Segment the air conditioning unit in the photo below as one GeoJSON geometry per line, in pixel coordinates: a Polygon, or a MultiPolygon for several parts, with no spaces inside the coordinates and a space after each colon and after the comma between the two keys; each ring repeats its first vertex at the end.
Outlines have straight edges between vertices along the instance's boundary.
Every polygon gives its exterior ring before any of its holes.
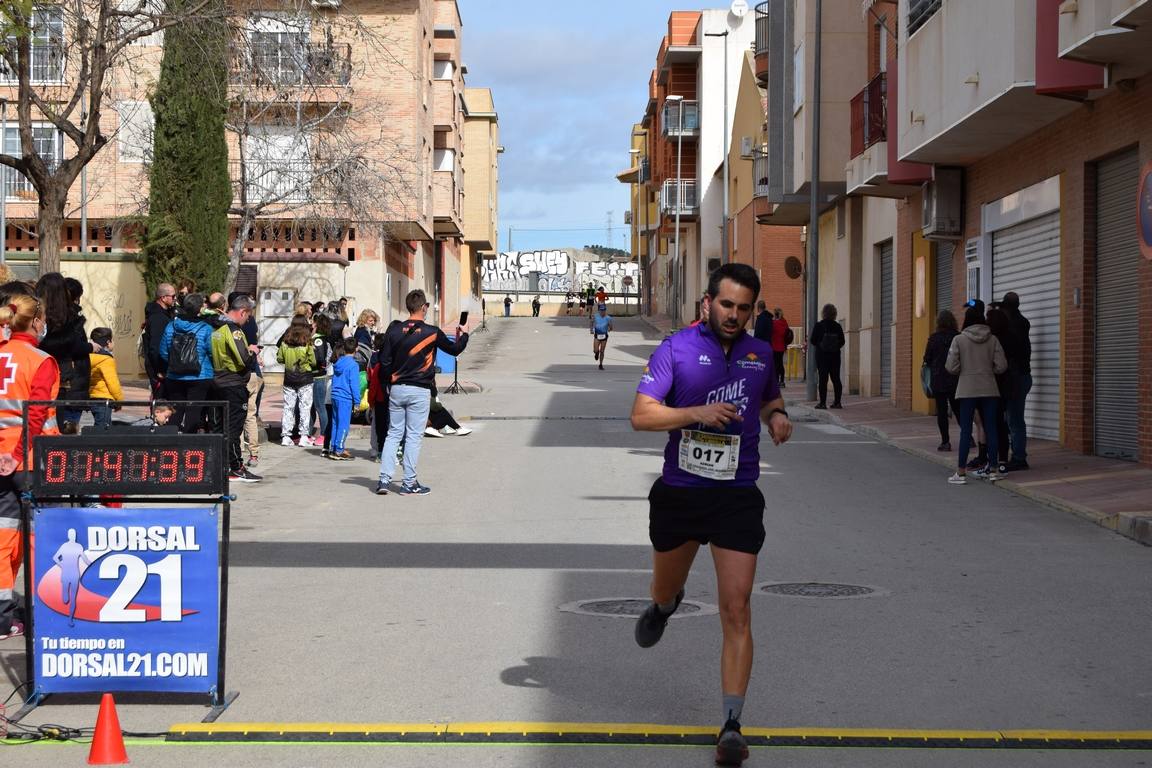
{"type": "Polygon", "coordinates": [[[330,9],[339,8],[341,4],[341,0],[311,0],[311,6],[314,8],[325,8],[330,9]]]}
{"type": "Polygon", "coordinates": [[[754,155],[754,138],[750,136],[745,136],[741,138],[741,157],[744,159],[753,159],[754,155]]]}
{"type": "Polygon", "coordinates": [[[950,240],[962,236],[963,212],[963,168],[935,166],[933,170],[933,180],[924,183],[922,190],[922,235],[928,240],[950,240]]]}

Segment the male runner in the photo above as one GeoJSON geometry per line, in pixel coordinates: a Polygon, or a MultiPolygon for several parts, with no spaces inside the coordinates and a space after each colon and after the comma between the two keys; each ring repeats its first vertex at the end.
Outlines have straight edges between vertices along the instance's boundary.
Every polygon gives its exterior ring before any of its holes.
{"type": "Polygon", "coordinates": [[[630,421],[637,431],[669,431],[663,472],[650,491],[650,537],[655,551],[651,594],[653,601],[637,621],[634,634],[640,647],[651,647],[660,640],[667,622],[684,597],[684,585],[700,545],[710,544],[716,572],[723,637],[721,668],[724,724],[717,739],[717,764],[739,766],[749,753],[739,723],[752,665],[753,652],[749,602],[758,554],[766,536],[763,524],[764,498],[758,488],[760,419],[766,424],[774,445],[787,442],[793,429],[777,386],[771,346],[745,332],[761,285],[755,271],[743,264],[726,264],[711,274],[706,299],[706,321],[668,337],[652,355],[638,387],[630,421]]]}
{"type": "Polygon", "coordinates": [[[593,347],[595,359],[599,361],[599,370],[604,370],[604,355],[609,332],[613,329],[611,317],[607,313],[607,308],[605,304],[599,304],[596,316],[593,319],[593,327],[592,332],[594,339],[593,347]]]}

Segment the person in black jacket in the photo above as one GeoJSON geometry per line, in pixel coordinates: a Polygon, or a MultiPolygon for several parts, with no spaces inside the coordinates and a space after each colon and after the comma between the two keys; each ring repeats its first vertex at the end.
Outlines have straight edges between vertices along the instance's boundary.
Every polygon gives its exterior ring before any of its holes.
{"type": "Polygon", "coordinates": [[[928,338],[922,362],[930,368],[932,393],[936,404],[937,425],[941,436],[941,441],[937,451],[951,451],[949,428],[950,422],[949,413],[954,415],[958,412],[955,397],[957,378],[946,370],[945,365],[952,341],[959,332],[956,318],[950,310],[943,310],[938,313],[935,332],[928,338]]]}
{"type": "Polygon", "coordinates": [[[757,314],[755,319],[753,336],[757,339],[764,341],[770,344],[772,339],[773,319],[773,314],[767,310],[765,301],[761,300],[757,302],[757,314]]]}
{"type": "Polygon", "coordinates": [[[1032,387],[1031,363],[1030,322],[1020,313],[1020,298],[1016,292],[1006,292],[1000,305],[1007,315],[1013,338],[1013,349],[1005,349],[1009,367],[1008,373],[1011,380],[1011,395],[1006,401],[1006,413],[1010,436],[1011,457],[1005,467],[1009,472],[1029,469],[1027,458],[1027,428],[1024,414],[1026,399],[1032,387]]]}
{"type": "Polygon", "coordinates": [[[451,341],[443,331],[424,322],[429,303],[424,292],[418,289],[407,294],[405,303],[410,316],[407,321],[390,325],[379,356],[380,371],[389,388],[389,428],[382,451],[379,480],[375,493],[386,496],[397,462],[395,452],[403,439],[405,447],[403,457],[403,481],[398,491],[403,495],[427,495],[431,490],[417,481],[416,466],[430,409],[431,394],[435,386],[435,353],[439,350],[456,357],[465,350],[469,337],[460,326],[456,328],[456,341],[451,341]]]}
{"type": "Polygon", "coordinates": [[[160,354],[160,342],[166,327],[175,316],[176,298],[176,289],[171,283],[159,283],[156,288],[154,300],[146,305],[144,310],[145,318],[143,330],[143,346],[145,368],[151,387],[152,399],[164,397],[164,380],[167,369],[167,364],[160,354]]]}
{"type": "Polygon", "coordinates": [[[841,400],[843,387],[840,376],[841,360],[841,350],[845,344],[843,329],[836,320],[837,310],[833,304],[826,304],[822,310],[822,320],[815,325],[810,340],[810,348],[815,352],[819,378],[819,402],[814,408],[824,409],[828,407],[826,403],[829,377],[833,383],[834,401],[830,407],[836,409],[842,408],[841,400]]]}
{"type": "MultiPolygon", "coordinates": [[[[47,333],[40,345],[40,349],[54,357],[60,367],[61,381],[59,396],[61,400],[87,400],[90,381],[90,354],[92,350],[85,328],[85,319],[78,306],[72,300],[63,275],[57,272],[43,274],[35,287],[37,296],[43,304],[45,318],[47,322],[47,333]]],[[[77,431],[83,407],[58,408],[57,416],[60,432],[71,435],[77,431]]]]}

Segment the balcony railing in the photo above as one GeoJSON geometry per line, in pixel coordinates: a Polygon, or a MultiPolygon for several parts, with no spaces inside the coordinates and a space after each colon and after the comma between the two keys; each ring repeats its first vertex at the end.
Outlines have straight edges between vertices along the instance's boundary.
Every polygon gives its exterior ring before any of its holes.
{"type": "Polygon", "coordinates": [[[257,158],[241,162],[237,160],[230,161],[230,170],[233,183],[238,189],[241,182],[241,171],[243,171],[247,188],[248,205],[267,203],[299,203],[316,196],[312,193],[318,185],[313,162],[308,159],[269,159],[257,158]]]}
{"type": "Polygon", "coordinates": [[[755,56],[761,56],[766,55],[769,51],[769,8],[770,2],[766,1],[758,3],[755,7],[755,27],[754,50],[755,56]]]}
{"type": "Polygon", "coordinates": [[[681,102],[665,102],[662,112],[662,133],[664,137],[694,136],[698,134],[700,127],[698,102],[685,100],[681,102]],[[681,109],[683,110],[681,123],[681,109]]]}
{"type": "Polygon", "coordinates": [[[256,42],[237,52],[233,58],[231,76],[232,82],[239,84],[283,86],[347,85],[351,77],[351,48],[350,44],[298,43],[284,41],[271,43],[256,42]]]}
{"type": "Polygon", "coordinates": [[[887,116],[887,82],[886,73],[881,72],[859,93],[851,101],[851,157],[857,157],[874,144],[886,140],[887,116]]]}
{"type": "Polygon", "coordinates": [[[668,215],[675,215],[678,209],[681,215],[695,215],[698,208],[698,191],[696,179],[669,179],[664,182],[661,192],[661,212],[668,215]]]}
{"type": "Polygon", "coordinates": [[[758,148],[753,150],[753,175],[754,197],[767,197],[769,192],[769,158],[767,149],[763,148],[758,148]]]}

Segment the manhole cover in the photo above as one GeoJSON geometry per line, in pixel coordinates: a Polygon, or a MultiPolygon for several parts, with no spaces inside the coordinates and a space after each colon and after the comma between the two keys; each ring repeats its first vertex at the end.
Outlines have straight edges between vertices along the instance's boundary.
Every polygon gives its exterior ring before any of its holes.
{"type": "Polygon", "coordinates": [[[809,582],[807,583],[778,583],[761,585],[758,590],[764,593],[785,596],[809,598],[845,598],[862,597],[877,594],[877,589],[872,587],[855,585],[809,582]]]}
{"type": "MultiPolygon", "coordinates": [[[[586,615],[619,618],[635,618],[642,614],[651,601],[646,599],[636,598],[604,598],[577,601],[558,606],[561,611],[586,615]]],[[[672,619],[691,616],[715,615],[719,610],[713,605],[684,599],[672,619]]]]}

